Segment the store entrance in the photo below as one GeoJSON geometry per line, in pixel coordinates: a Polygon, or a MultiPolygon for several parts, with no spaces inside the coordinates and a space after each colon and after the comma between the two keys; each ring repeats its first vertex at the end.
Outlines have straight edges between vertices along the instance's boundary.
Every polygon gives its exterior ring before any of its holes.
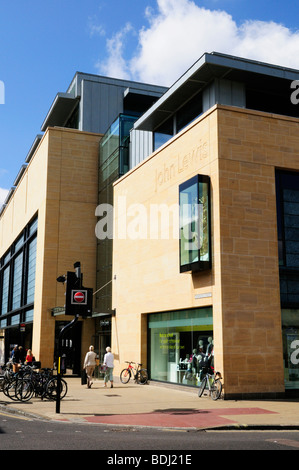
{"type": "Polygon", "coordinates": [[[32,323],[28,324],[17,325],[13,327],[7,328],[4,330],[4,358],[6,363],[10,359],[12,349],[15,345],[22,346],[26,351],[32,348],[32,335],[33,325],[32,323]]]}
{"type": "MultiPolygon", "coordinates": [[[[68,375],[80,375],[81,371],[81,344],[82,326],[82,322],[77,322],[74,326],[65,332],[62,339],[61,362],[61,368],[64,373],[68,375]]],[[[70,323],[66,321],[56,321],[55,326],[55,350],[54,354],[55,358],[55,362],[57,365],[57,360],[58,342],[59,334],[63,327],[70,323]]]]}
{"type": "Polygon", "coordinates": [[[94,341],[96,350],[99,356],[100,363],[102,363],[104,359],[104,355],[106,354],[106,349],[109,345],[111,348],[111,316],[106,315],[108,316],[97,318],[96,325],[96,336],[94,341]]]}

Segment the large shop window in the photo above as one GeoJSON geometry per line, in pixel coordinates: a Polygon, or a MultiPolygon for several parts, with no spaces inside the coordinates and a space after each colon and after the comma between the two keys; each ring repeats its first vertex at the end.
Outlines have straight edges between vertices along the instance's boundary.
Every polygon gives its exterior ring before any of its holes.
{"type": "Polygon", "coordinates": [[[180,225],[180,272],[189,272],[206,270],[211,268],[211,251],[210,228],[210,178],[205,175],[197,175],[179,186],[180,225]]]}
{"type": "Polygon", "coordinates": [[[160,313],[150,314],[148,318],[149,340],[150,347],[149,354],[149,366],[151,379],[155,380],[188,385],[198,385],[200,381],[200,363],[202,356],[208,353],[213,357],[213,330],[212,307],[206,308],[192,309],[160,313]]]}
{"type": "Polygon", "coordinates": [[[286,390],[295,389],[299,389],[299,309],[282,309],[282,321],[283,343],[283,352],[284,370],[285,386],[286,390]]]}
{"type": "Polygon", "coordinates": [[[276,171],[276,187],[277,209],[278,247],[279,245],[279,265],[287,269],[299,269],[299,172],[294,172],[276,171]]]}
{"type": "Polygon", "coordinates": [[[33,221],[26,226],[22,232],[21,236],[13,243],[7,252],[0,260],[0,328],[13,327],[24,322],[32,322],[33,318],[33,308],[35,284],[36,266],[37,232],[38,222],[37,216],[33,221]]]}

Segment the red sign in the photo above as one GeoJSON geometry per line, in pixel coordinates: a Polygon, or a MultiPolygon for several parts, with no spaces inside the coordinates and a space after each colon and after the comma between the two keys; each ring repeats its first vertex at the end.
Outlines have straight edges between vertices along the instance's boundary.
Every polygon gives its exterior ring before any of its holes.
{"type": "Polygon", "coordinates": [[[72,290],[71,303],[71,304],[75,305],[74,304],[86,305],[87,303],[87,291],[85,290],[72,290]]]}
{"type": "Polygon", "coordinates": [[[85,295],[81,292],[76,292],[74,295],[74,300],[79,303],[83,302],[85,298],[85,295]]]}

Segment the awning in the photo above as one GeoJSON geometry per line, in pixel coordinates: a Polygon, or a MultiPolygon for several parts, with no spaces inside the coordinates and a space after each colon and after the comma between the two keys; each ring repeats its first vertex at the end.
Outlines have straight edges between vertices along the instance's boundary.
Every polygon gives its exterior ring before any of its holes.
{"type": "MultiPolygon", "coordinates": [[[[106,317],[110,317],[115,316],[115,310],[111,310],[110,312],[92,312],[92,316],[88,318],[106,317]]],[[[57,316],[64,315],[65,313],[65,307],[55,307],[51,309],[51,312],[52,316],[57,316]]]]}
{"type": "Polygon", "coordinates": [[[134,128],[140,130],[153,131],[175,113],[179,107],[190,99],[197,93],[205,88],[214,78],[226,79],[247,84],[251,87],[261,91],[266,90],[276,90],[282,88],[283,81],[288,80],[299,80],[299,75],[298,70],[288,68],[264,63],[213,52],[209,54],[205,53],[195,64],[166,91],[162,97],[136,121],[134,128]]]}
{"type": "Polygon", "coordinates": [[[58,93],[55,98],[47,115],[41,127],[41,130],[44,131],[49,127],[63,127],[75,109],[81,97],[74,97],[68,93],[58,93]]]}

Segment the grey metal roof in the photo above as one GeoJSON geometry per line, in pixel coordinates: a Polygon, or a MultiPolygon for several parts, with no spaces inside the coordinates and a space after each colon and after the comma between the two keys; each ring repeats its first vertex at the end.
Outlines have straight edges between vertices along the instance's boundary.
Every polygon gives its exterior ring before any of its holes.
{"type": "Polygon", "coordinates": [[[38,134],[35,138],[27,155],[25,161],[27,164],[30,161],[35,151],[41,140],[43,136],[42,134],[38,134]]]}
{"type": "Polygon", "coordinates": [[[13,185],[15,188],[18,184],[28,165],[27,164],[23,164],[20,169],[17,176],[14,181],[13,185]]]}
{"type": "Polygon", "coordinates": [[[44,131],[51,126],[63,126],[74,110],[77,104],[81,97],[74,97],[68,93],[57,93],[57,94],[45,119],[41,127],[41,130],[44,131]]]}
{"type": "Polygon", "coordinates": [[[299,71],[294,69],[279,66],[223,54],[214,52],[203,54],[200,59],[187,70],[164,94],[155,104],[136,121],[134,128],[141,130],[153,130],[161,124],[196,93],[203,89],[216,78],[220,78],[242,82],[262,91],[276,90],[277,86],[281,86],[282,81],[289,80],[290,82],[294,80],[299,80],[299,71]]]}

